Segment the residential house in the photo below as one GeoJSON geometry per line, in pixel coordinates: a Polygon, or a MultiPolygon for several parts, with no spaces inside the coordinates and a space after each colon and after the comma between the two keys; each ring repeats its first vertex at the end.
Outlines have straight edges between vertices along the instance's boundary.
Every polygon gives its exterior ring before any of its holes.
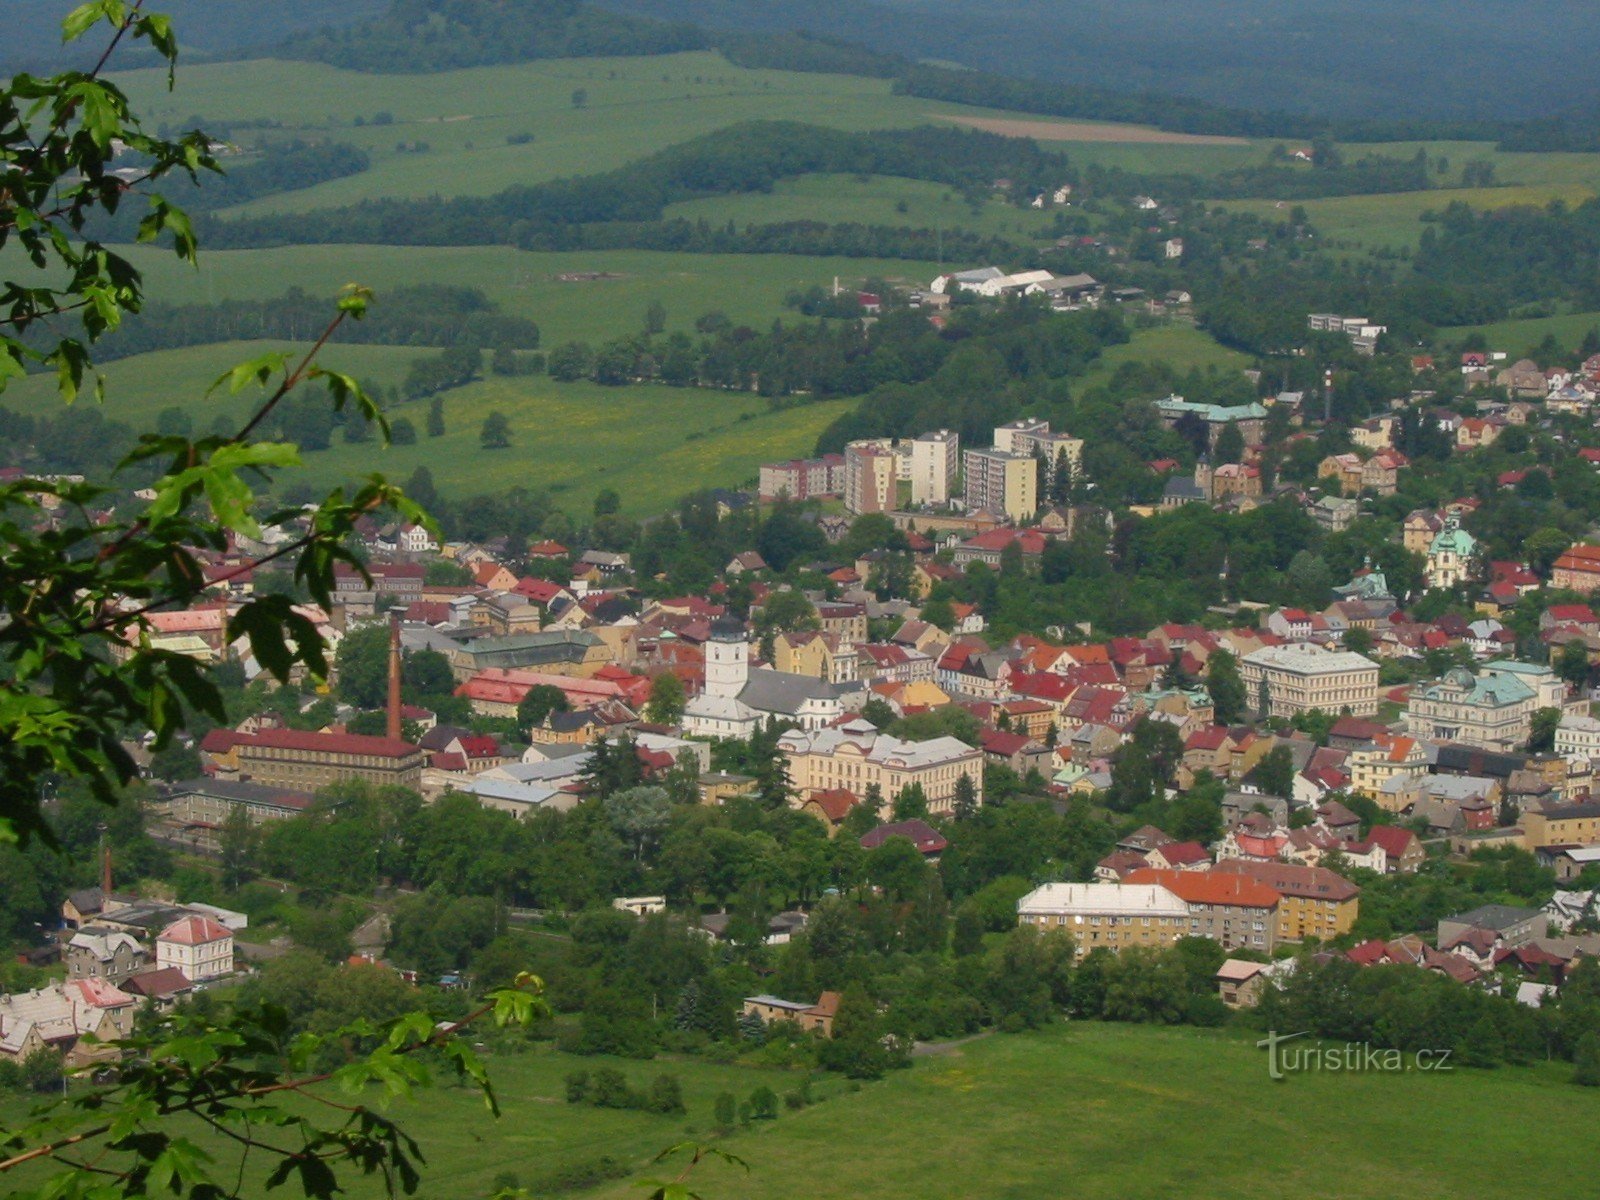
{"type": "Polygon", "coordinates": [[[833,1020],[837,1013],[841,998],[840,993],[824,991],[815,1003],[791,1001],[764,994],[744,998],[742,1012],[746,1015],[754,1016],[768,1024],[779,1021],[794,1023],[805,1030],[818,1032],[825,1038],[831,1037],[833,1020]]]}
{"type": "Polygon", "coordinates": [[[191,915],[173,923],[156,937],[156,961],[159,969],[176,969],[192,982],[200,982],[232,974],[234,967],[234,936],[230,930],[205,916],[191,915]]]}

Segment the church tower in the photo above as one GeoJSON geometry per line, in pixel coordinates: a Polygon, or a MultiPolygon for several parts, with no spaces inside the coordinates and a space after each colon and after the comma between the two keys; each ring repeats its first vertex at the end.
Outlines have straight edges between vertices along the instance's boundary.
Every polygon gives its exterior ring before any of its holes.
{"type": "Polygon", "coordinates": [[[713,622],[709,638],[705,645],[705,691],[710,697],[736,698],[748,683],[749,663],[749,640],[744,624],[735,618],[720,618],[713,622]]]}

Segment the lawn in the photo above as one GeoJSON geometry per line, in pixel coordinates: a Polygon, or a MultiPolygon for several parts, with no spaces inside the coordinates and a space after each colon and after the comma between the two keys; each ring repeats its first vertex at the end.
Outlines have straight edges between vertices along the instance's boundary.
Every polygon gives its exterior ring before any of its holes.
{"type": "Polygon", "coordinates": [[[1286,220],[1292,207],[1301,206],[1324,241],[1351,244],[1367,249],[1414,249],[1422,233],[1421,216],[1428,211],[1441,211],[1452,202],[1462,202],[1482,211],[1521,205],[1541,206],[1558,199],[1575,205],[1595,194],[1595,186],[1578,183],[1555,183],[1551,184],[1470,189],[1448,189],[1297,201],[1233,200],[1214,202],[1234,211],[1255,213],[1273,220],[1286,220]]]}
{"type": "Polygon", "coordinates": [[[1106,385],[1121,366],[1129,362],[1160,362],[1171,366],[1174,371],[1183,374],[1192,369],[1232,371],[1244,370],[1252,361],[1249,356],[1221,345],[1208,334],[1190,325],[1172,324],[1134,330],[1130,342],[1108,348],[1089,371],[1073,382],[1073,393],[1079,395],[1095,387],[1106,385]]]}
{"type": "MultiPolygon", "coordinates": [[[[749,1173],[713,1162],[695,1174],[695,1187],[711,1200],[898,1200],[950,1197],[1020,1200],[1059,1196],[1260,1200],[1309,1195],[1330,1200],[1497,1198],[1566,1194],[1593,1170],[1590,1130],[1600,1115],[1600,1094],[1571,1086],[1567,1065],[1442,1072],[1299,1074],[1274,1084],[1250,1033],[1078,1023],[1029,1035],[983,1037],[858,1089],[832,1078],[816,1089],[822,1102],[722,1138],[711,1129],[713,1099],[724,1090],[743,1098],[760,1085],[787,1092],[800,1082],[794,1073],[676,1061],[640,1062],[571,1058],[546,1047],[489,1061],[505,1115],[495,1123],[466,1089],[446,1088],[394,1106],[393,1115],[420,1140],[430,1164],[420,1195],[432,1199],[487,1195],[496,1177],[513,1176],[542,1196],[538,1181],[609,1154],[631,1168],[626,1178],[578,1194],[601,1200],[635,1199],[654,1153],[682,1140],[710,1140],[749,1163],[749,1173]],[[616,1066],[639,1088],[664,1071],[680,1076],[688,1112],[677,1118],[569,1105],[562,1099],[566,1073],[616,1066]]],[[[377,1189],[357,1183],[349,1194],[365,1198],[377,1189]]]]}
{"type": "Polygon", "coordinates": [[[957,229],[1023,241],[1044,239],[1055,214],[1049,210],[1020,209],[996,198],[973,207],[955,190],[940,184],[888,176],[857,176],[818,173],[779,180],[769,194],[746,193],[697,199],[668,206],[666,217],[723,224],[731,220],[738,225],[818,219],[820,213],[832,222],[912,227],[950,231],[957,229]]]}
{"type": "MultiPolygon", "coordinates": [[[[403,482],[419,466],[427,466],[443,494],[459,497],[520,487],[551,490],[561,508],[578,518],[587,515],[599,490],[617,489],[628,515],[644,516],[663,511],[691,490],[752,482],[761,461],[811,453],[818,434],[853,402],[833,401],[770,412],[765,400],[752,394],[656,387],[607,388],[585,382],[563,384],[540,375],[510,379],[492,377],[445,394],[446,435],[436,439],[424,436],[427,401],[400,405],[390,415],[409,417],[420,435],[415,446],[348,445],[336,435],[330,449],[304,454],[305,467],[280,475],[283,484],[302,481],[321,489],[377,471],[403,482]],[[500,410],[511,420],[513,446],[484,452],[478,437],[485,416],[500,410]]],[[[148,429],[159,410],[174,405],[188,409],[202,432],[221,414],[237,423],[256,393],[203,395],[208,385],[233,364],[287,346],[259,343],[231,343],[143,355],[107,364],[107,417],[148,429]]],[[[411,359],[424,352],[414,348],[335,345],[323,354],[325,364],[386,386],[400,382],[411,359]]],[[[50,377],[36,376],[7,389],[3,402],[17,410],[55,402],[50,377]]]]}
{"type": "Polygon", "coordinates": [[[177,303],[276,297],[295,286],[331,297],[344,283],[359,282],[377,289],[380,304],[383,290],[421,282],[478,287],[507,311],[538,322],[546,348],[574,339],[598,342],[641,330],[649,303],[659,300],[666,310],[668,330],[691,329],[696,318],[715,309],[759,329],[778,317],[799,318],[782,304],[787,293],[840,279],[846,287],[872,276],[924,284],[938,274],[938,264],[888,260],[772,255],[703,255],[656,251],[522,252],[502,247],[407,247],[344,245],[201,252],[198,270],[149,247],[125,248],[128,257],[144,271],[151,299],[177,303]],[[560,274],[595,271],[616,277],[583,282],[562,282],[560,274]]]}
{"type": "MultiPolygon", "coordinates": [[[[1333,1200],[1519,1197],[1568,1191],[1571,1179],[1587,1177],[1592,1146],[1582,1131],[1600,1114],[1600,1095],[1567,1085],[1570,1067],[1476,1072],[1298,1076],[1273,1084],[1249,1037],[1227,1032],[1081,1024],[1032,1035],[989,1037],[856,1092],[843,1094],[726,1144],[750,1165],[750,1174],[713,1164],[696,1177],[699,1186],[712,1200],[923,1200],[929,1196],[1021,1200],[1060,1196],[1183,1197],[1261,1200],[1307,1195],[1333,1200]]],[[[638,1190],[620,1182],[593,1193],[600,1200],[621,1200],[638,1190]]]]}
{"type": "Polygon", "coordinates": [[[1552,336],[1566,350],[1576,350],[1590,331],[1600,329],[1600,312],[1578,312],[1549,317],[1512,320],[1481,326],[1444,328],[1437,331],[1441,340],[1456,341],[1473,334],[1483,334],[1492,349],[1505,351],[1514,359],[1535,348],[1548,336],[1552,336]]]}

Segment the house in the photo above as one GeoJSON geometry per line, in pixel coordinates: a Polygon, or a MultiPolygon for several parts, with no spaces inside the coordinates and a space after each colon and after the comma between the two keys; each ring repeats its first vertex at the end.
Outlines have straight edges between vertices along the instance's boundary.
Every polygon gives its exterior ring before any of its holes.
{"type": "Polygon", "coordinates": [[[735,555],[729,562],[724,569],[725,574],[736,578],[743,575],[758,573],[769,569],[768,564],[758,551],[750,550],[735,555]]]}
{"type": "Polygon", "coordinates": [[[144,970],[148,961],[147,951],[137,938],[125,932],[110,930],[97,930],[93,926],[77,931],[68,943],[65,955],[69,978],[98,978],[118,986],[129,977],[144,970]]]}
{"type": "Polygon", "coordinates": [[[1255,1007],[1259,1004],[1262,992],[1271,976],[1271,964],[1227,958],[1215,974],[1219,998],[1229,1007],[1234,1009],[1255,1007]]]}
{"type": "Polygon", "coordinates": [[[156,957],[158,969],[174,968],[194,983],[232,974],[234,968],[234,938],[231,931],[207,917],[195,915],[175,922],[162,931],[156,938],[156,957]]]}
{"type": "Polygon", "coordinates": [[[1368,832],[1368,840],[1381,846],[1385,852],[1387,873],[1415,873],[1426,860],[1426,854],[1416,834],[1406,827],[1387,825],[1373,825],[1368,832]]]}
{"type": "Polygon", "coordinates": [[[1546,922],[1541,910],[1496,904],[1489,904],[1469,911],[1443,918],[1438,922],[1437,945],[1442,950],[1450,949],[1459,939],[1471,936],[1475,930],[1490,934],[1494,945],[1508,947],[1521,946],[1544,934],[1546,922]]]}
{"type": "Polygon", "coordinates": [[[1550,584],[1553,588],[1573,591],[1588,595],[1600,587],[1600,546],[1575,544],[1555,560],[1552,566],[1550,584]]]}
{"type": "Polygon", "coordinates": [[[897,837],[909,840],[923,856],[933,862],[949,845],[944,836],[926,822],[919,819],[912,819],[904,821],[882,824],[869,831],[858,840],[864,850],[872,850],[897,837]]]}
{"type": "Polygon", "coordinates": [[[120,1051],[111,1043],[131,1035],[137,999],[102,979],[85,978],[55,983],[37,990],[0,996],[0,1059],[19,1064],[38,1050],[49,1048],[60,1051],[69,1070],[117,1058],[120,1051]]]}
{"type": "Polygon", "coordinates": [[[823,991],[815,1003],[796,1002],[764,994],[744,998],[742,1010],[743,1014],[759,1018],[764,1023],[786,1021],[798,1024],[803,1030],[820,1032],[824,1037],[832,1037],[832,1025],[840,1004],[841,996],[838,992],[823,991]]]}
{"type": "Polygon", "coordinates": [[[122,989],[129,994],[149,1002],[159,1011],[169,1010],[180,1000],[193,992],[194,984],[180,971],[174,968],[165,968],[143,972],[124,981],[121,985],[122,989]]]}

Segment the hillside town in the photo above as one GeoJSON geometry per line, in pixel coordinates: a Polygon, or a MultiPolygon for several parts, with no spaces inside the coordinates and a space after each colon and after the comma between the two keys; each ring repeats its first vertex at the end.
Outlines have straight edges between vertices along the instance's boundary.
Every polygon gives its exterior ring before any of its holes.
{"type": "MultiPolygon", "coordinates": [[[[1600,545],[1543,546],[1543,562],[1489,560],[1468,528],[1483,501],[1476,493],[1410,512],[1387,535],[1414,572],[1394,581],[1372,561],[1294,606],[1240,599],[1191,619],[1109,636],[1087,624],[1000,631],[974,580],[1036,577],[1082,535],[1116,528],[1085,475],[1083,439],[1031,417],[996,426],[990,444],[967,447],[953,430],[849,442],[840,454],[764,464],[751,491],[717,493],[715,520],[748,531],[707,588],[675,595],[636,570],[631,552],[558,542],[440,541],[420,524],[365,522],[357,567],[340,567],[331,606],[295,609],[336,648],[330,685],[272,705],[263,669],[230,634],[229,614],[253,592],[256,559],[296,535],[292,524],[201,556],[213,588],[204,603],[144,616],[148,645],[237,672],[255,711],[197,737],[181,752],[188,774],[154,780],[144,807],[154,837],[189,854],[216,856],[232,830],[309,819],[330,787],[401,788],[433,806],[464,798],[523,824],[597,799],[597,763],[629,757],[628,777],[703,806],[776,801],[868,851],[903,840],[930,866],[985,804],[1037,804],[1101,822],[1107,850],[1077,878],[1041,882],[1015,901],[1018,924],[1070,933],[1076,956],[1209,938],[1228,954],[1215,980],[1226,1005],[1253,1006],[1309,946],[1362,967],[1401,962],[1537,1006],[1575,964],[1599,953],[1600,803],[1592,798],[1600,732],[1589,689],[1600,648],[1600,545]],[[1512,851],[1526,856],[1550,884],[1529,905],[1486,904],[1391,937],[1360,937],[1363,886],[1512,851]],[[762,553],[762,526],[797,521],[813,546],[777,570],[762,553]],[[729,768],[726,750],[765,739],[775,778],[729,768]],[[1181,817],[1171,830],[1136,817],[1162,807],[1181,817]]],[[[1471,419],[1409,399],[1350,431],[1350,449],[1312,460],[1315,483],[1265,485],[1261,468],[1269,421],[1314,444],[1315,400],[1294,392],[1235,407],[1164,397],[1150,403],[1158,422],[1196,444],[1192,470],[1155,460],[1161,498],[1119,519],[1149,520],[1190,504],[1230,515],[1288,505],[1328,534],[1344,533],[1414,469],[1394,437],[1414,409],[1468,462],[1506,430],[1589,409],[1600,382],[1600,356],[1575,371],[1490,370],[1488,356],[1465,355],[1461,369],[1485,390],[1471,419]]],[[[115,895],[110,882],[64,900],[61,933],[34,956],[64,962],[66,979],[0,1000],[0,1053],[19,1060],[44,1043],[87,1062],[86,1034],[123,1030],[136,1003],[169,1004],[248,965],[231,948],[244,914],[115,895]]],[[[764,1018],[829,1029],[828,1000],[761,995],[745,1003],[764,1018]]],[[[714,939],[727,915],[663,897],[620,898],[625,912],[677,911],[714,939]]],[[[769,946],[806,927],[809,904],[769,916],[769,946]]],[[[1523,487],[1528,472],[1511,472],[1492,486],[1523,487]]],[[[949,287],[990,286],[953,275],[949,287]]]]}

